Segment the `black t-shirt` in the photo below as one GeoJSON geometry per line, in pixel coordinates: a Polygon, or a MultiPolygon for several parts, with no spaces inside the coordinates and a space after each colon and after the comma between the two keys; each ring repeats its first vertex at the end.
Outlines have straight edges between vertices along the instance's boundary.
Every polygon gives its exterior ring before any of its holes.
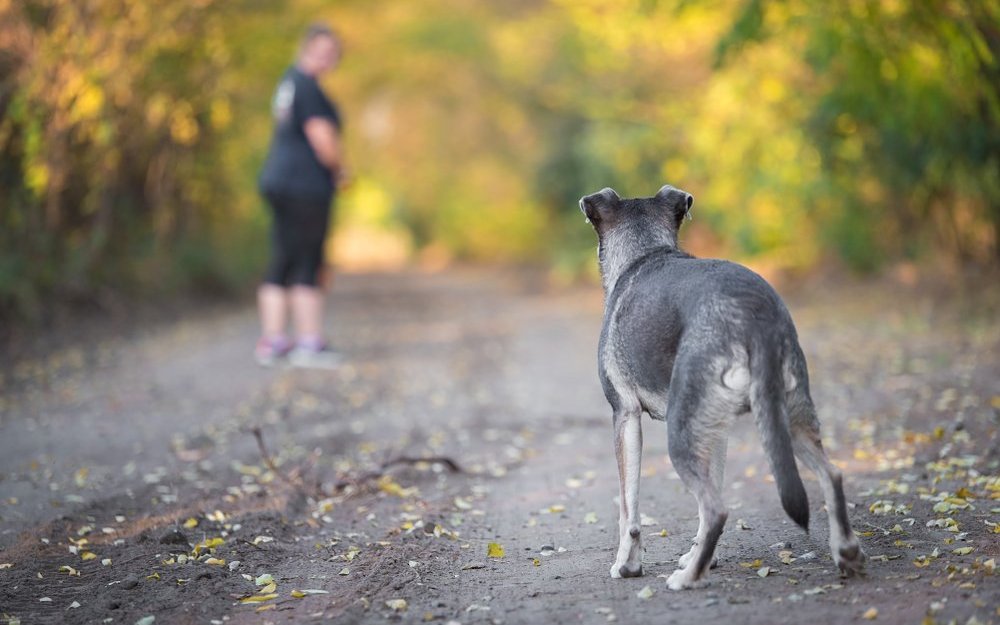
{"type": "Polygon", "coordinates": [[[334,191],[331,171],[318,160],[304,132],[304,124],[307,119],[317,117],[329,119],[339,130],[342,126],[338,109],[324,94],[315,78],[303,73],[293,65],[286,71],[275,92],[272,102],[272,110],[275,128],[267,158],[260,175],[260,190],[267,195],[277,195],[330,202],[334,191]]]}

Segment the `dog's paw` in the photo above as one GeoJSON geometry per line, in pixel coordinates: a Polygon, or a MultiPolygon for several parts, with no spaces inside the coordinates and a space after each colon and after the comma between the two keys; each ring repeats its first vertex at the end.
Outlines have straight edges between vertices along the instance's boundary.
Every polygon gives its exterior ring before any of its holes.
{"type": "Polygon", "coordinates": [[[621,564],[617,562],[610,568],[610,576],[614,579],[638,577],[643,576],[642,566],[640,562],[638,565],[621,564]]]}
{"type": "Polygon", "coordinates": [[[693,573],[688,569],[677,569],[667,578],[667,587],[672,590],[679,590],[699,588],[703,587],[707,585],[707,581],[703,579],[693,579],[693,573]]]}
{"type": "MultiPolygon", "coordinates": [[[[691,562],[697,547],[693,547],[690,551],[681,556],[678,561],[679,568],[686,568],[691,562]]],[[[718,565],[718,558],[713,556],[712,560],[709,566],[710,569],[715,569],[718,565]]]]}
{"type": "Polygon", "coordinates": [[[857,542],[841,546],[833,552],[834,559],[840,571],[842,577],[852,577],[864,574],[865,563],[868,558],[857,542]]]}

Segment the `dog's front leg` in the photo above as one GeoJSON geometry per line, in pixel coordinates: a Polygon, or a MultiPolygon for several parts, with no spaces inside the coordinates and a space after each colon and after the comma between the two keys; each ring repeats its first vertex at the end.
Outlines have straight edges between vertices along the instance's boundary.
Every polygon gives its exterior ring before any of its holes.
{"type": "Polygon", "coordinates": [[[638,502],[642,447],[641,412],[616,411],[614,418],[614,438],[616,455],[619,472],[620,488],[619,545],[616,560],[610,571],[611,578],[637,577],[642,575],[642,560],[640,518],[638,510],[638,502]]]}

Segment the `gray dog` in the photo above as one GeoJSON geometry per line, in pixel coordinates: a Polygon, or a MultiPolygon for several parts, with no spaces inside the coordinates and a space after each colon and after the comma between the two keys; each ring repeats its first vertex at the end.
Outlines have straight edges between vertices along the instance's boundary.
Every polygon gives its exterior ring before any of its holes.
{"type": "Polygon", "coordinates": [[[620,478],[619,549],[610,573],[615,578],[642,575],[640,522],[638,498],[642,440],[641,413],[667,422],[669,454],[674,468],[699,505],[699,528],[692,547],[666,582],[674,591],[702,585],[727,517],[721,494],[729,426],[736,416],[752,412],[776,481],[782,505],[791,519],[808,531],[809,504],[794,456],[798,456],[818,477],[829,511],[831,556],[845,576],[861,573],[866,558],[849,523],[840,471],[830,463],[822,447],[815,409],[809,393],[807,366],[790,315],[776,292],[759,275],[728,261],[695,258],[678,249],[677,233],[693,202],[692,196],[667,184],[653,198],[621,199],[610,187],[581,199],[580,206],[599,237],[599,259],[605,293],[605,314],[599,346],[599,378],[613,411],[615,446],[620,478]]]}

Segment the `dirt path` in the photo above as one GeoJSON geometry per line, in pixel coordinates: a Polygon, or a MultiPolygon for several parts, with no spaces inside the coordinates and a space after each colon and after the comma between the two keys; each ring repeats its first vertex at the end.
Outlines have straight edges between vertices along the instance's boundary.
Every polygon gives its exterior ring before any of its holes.
{"type": "Polygon", "coordinates": [[[138,339],[83,346],[6,369],[0,385],[0,623],[184,623],[423,622],[494,623],[719,622],[750,623],[1000,623],[1000,578],[993,573],[1000,551],[1000,292],[905,292],[874,285],[821,289],[789,298],[812,373],[813,387],[831,454],[845,470],[852,520],[872,561],[864,580],[840,580],[826,550],[826,516],[816,483],[807,478],[813,513],[811,535],[799,531],[783,516],[753,429],[740,423],[730,444],[726,500],[732,510],[708,588],[672,594],[664,583],[697,527],[695,507],[666,461],[666,437],[661,425],[646,420],[641,509],[644,514],[645,578],[613,581],[608,575],[616,538],[616,480],[607,407],[597,382],[594,363],[602,295],[594,289],[552,290],[527,274],[454,272],[444,275],[346,276],[334,291],[332,328],[351,363],[334,373],[257,369],[248,358],[256,328],[252,311],[221,313],[157,329],[138,339]],[[252,429],[259,428],[273,465],[261,455],[252,429]]]}

